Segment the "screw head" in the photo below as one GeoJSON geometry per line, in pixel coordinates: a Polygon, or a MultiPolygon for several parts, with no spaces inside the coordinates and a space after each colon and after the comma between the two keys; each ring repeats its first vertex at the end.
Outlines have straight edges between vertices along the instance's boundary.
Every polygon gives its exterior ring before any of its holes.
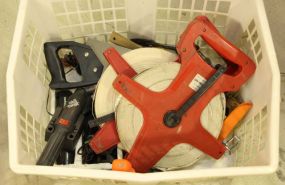
{"type": "Polygon", "coordinates": [[[165,125],[170,128],[176,127],[179,123],[180,123],[181,119],[177,114],[176,111],[167,111],[169,112],[165,113],[163,120],[165,125]]]}
{"type": "Polygon", "coordinates": [[[94,73],[96,73],[98,69],[97,67],[94,67],[93,70],[94,73]]]}

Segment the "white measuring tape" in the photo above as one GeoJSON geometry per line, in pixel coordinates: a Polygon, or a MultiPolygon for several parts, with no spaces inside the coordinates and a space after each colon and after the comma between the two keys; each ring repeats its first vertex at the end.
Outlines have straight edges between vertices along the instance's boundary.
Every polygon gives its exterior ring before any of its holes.
{"type": "MultiPolygon", "coordinates": [[[[130,151],[143,122],[143,118],[141,112],[127,100],[121,96],[113,89],[112,84],[116,76],[114,70],[109,66],[102,76],[97,88],[95,103],[96,116],[102,116],[115,111],[116,115],[117,130],[121,142],[120,146],[123,150],[130,151]]],[[[123,55],[123,58],[135,69],[138,74],[134,79],[136,81],[146,87],[154,91],[161,91],[167,88],[179,71],[180,67],[179,63],[174,62],[177,56],[174,54],[162,49],[152,48],[141,48],[129,52],[123,55]]],[[[179,144],[172,148],[155,166],[157,168],[163,170],[170,170],[182,168],[192,165],[205,155],[197,149],[188,144],[179,144]]],[[[201,120],[203,127],[211,133],[214,137],[218,137],[221,129],[225,113],[225,97],[223,93],[213,98],[212,100],[204,110],[201,115],[201,120]]]]}
{"type": "MultiPolygon", "coordinates": [[[[177,55],[171,52],[162,49],[156,48],[141,48],[139,49],[132,50],[122,55],[122,56],[129,64],[138,74],[147,69],[157,66],[162,63],[175,61],[177,59],[177,55]]],[[[94,111],[97,117],[100,117],[106,115],[115,111],[116,102],[119,95],[112,85],[113,82],[117,76],[116,72],[115,72],[111,66],[108,66],[102,75],[98,83],[95,93],[94,111]]]]}

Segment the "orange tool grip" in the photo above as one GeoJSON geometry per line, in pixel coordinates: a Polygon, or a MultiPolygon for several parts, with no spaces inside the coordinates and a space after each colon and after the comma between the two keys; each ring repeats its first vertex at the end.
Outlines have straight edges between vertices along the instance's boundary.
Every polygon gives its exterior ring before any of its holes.
{"type": "Polygon", "coordinates": [[[131,162],[125,159],[115,159],[117,160],[113,160],[112,165],[112,170],[117,171],[133,172],[135,172],[134,168],[133,168],[131,163],[129,163],[131,162]]]}
{"type": "Polygon", "coordinates": [[[228,136],[239,122],[242,120],[252,107],[253,104],[250,102],[246,102],[241,104],[237,107],[228,115],[224,121],[223,126],[221,130],[220,134],[218,138],[219,141],[222,141],[228,137],[228,136]]]}

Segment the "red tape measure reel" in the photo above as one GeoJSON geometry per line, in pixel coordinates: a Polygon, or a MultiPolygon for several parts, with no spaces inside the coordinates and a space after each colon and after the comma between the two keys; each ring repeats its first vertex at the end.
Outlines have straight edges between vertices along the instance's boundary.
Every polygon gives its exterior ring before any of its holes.
{"type": "Polygon", "coordinates": [[[180,58],[181,67],[179,72],[168,88],[161,92],[154,92],[148,89],[131,79],[133,73],[129,76],[131,70],[127,70],[128,66],[126,61],[118,57],[118,53],[114,49],[108,50],[104,53],[112,66],[118,74],[117,78],[113,83],[114,88],[134,105],[142,112],[144,120],[142,127],[127,158],[131,163],[136,172],[146,172],[153,166],[174,146],[181,143],[187,143],[193,146],[216,159],[220,158],[226,150],[225,146],[201,126],[200,117],[203,110],[213,97],[220,93],[239,90],[242,85],[251,77],[256,68],[254,63],[250,58],[219,34],[217,30],[211,22],[204,16],[199,16],[192,22],[188,26],[181,36],[176,48],[180,58]],[[227,66],[220,66],[217,70],[209,65],[201,58],[196,49],[194,43],[199,36],[221,56],[226,60],[227,66]],[[208,80],[196,91],[190,85],[198,74],[208,80]],[[118,69],[119,64],[125,66],[123,70],[118,69]]]}

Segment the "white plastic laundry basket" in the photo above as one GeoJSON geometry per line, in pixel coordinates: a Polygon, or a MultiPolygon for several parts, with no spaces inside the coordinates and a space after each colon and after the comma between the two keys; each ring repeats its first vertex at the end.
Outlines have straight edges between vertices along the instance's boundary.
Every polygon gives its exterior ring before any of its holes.
{"type": "Polygon", "coordinates": [[[280,98],[279,91],[280,82],[279,71],[271,36],[262,0],[45,0],[21,0],[19,10],[10,57],[7,75],[7,96],[9,135],[9,157],[11,169],[17,173],[56,176],[62,176],[92,178],[102,182],[121,184],[132,182],[151,183],[158,182],[187,182],[195,180],[231,177],[244,175],[265,174],[272,173],[277,167],[278,161],[279,105],[280,98]],[[82,42],[88,37],[95,37],[100,40],[106,41],[110,33],[114,30],[128,36],[138,35],[153,39],[160,43],[175,44],[179,38],[180,34],[191,20],[198,15],[206,15],[228,39],[236,44],[256,62],[257,69],[253,77],[240,91],[245,100],[251,100],[255,106],[234,133],[242,140],[237,149],[232,155],[234,159],[232,163],[226,167],[217,167],[142,174],[89,169],[74,167],[57,166],[51,167],[34,165],[45,144],[44,139],[45,128],[50,118],[46,111],[46,105],[50,75],[46,68],[45,60],[43,52],[43,43],[47,41],[64,40],[74,40],[82,42]]]}

